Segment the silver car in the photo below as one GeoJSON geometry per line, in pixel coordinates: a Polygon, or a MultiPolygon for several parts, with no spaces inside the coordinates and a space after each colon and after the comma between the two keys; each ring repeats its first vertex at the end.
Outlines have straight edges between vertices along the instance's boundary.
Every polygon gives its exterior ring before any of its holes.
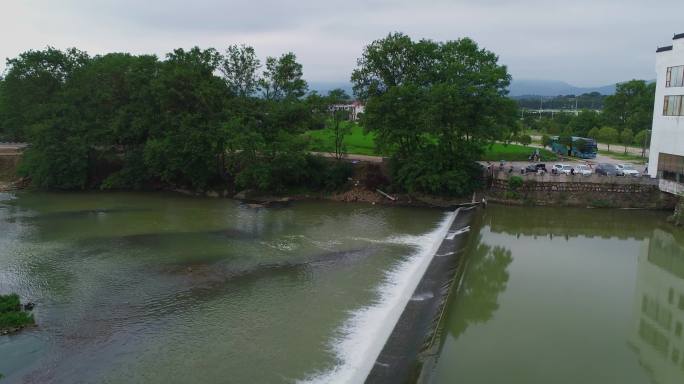
{"type": "Polygon", "coordinates": [[[618,164],[616,165],[617,169],[617,174],[621,176],[625,176],[640,177],[641,175],[639,171],[635,169],[633,165],[631,164],[625,163],[627,164],[618,164]]]}

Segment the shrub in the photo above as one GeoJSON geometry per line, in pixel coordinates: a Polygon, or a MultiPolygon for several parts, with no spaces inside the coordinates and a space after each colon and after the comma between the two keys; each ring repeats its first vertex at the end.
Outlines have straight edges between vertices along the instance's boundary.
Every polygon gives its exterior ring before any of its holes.
{"type": "Polygon", "coordinates": [[[9,312],[0,314],[0,329],[13,328],[17,328],[22,327],[26,325],[34,323],[34,319],[33,315],[26,312],[20,311],[16,311],[14,312],[9,312]]]}
{"type": "Polygon", "coordinates": [[[21,306],[18,294],[10,294],[8,295],[0,295],[0,330],[5,329],[21,328],[26,325],[34,323],[34,316],[21,310],[21,306]]]}
{"type": "Polygon", "coordinates": [[[0,314],[8,312],[19,311],[20,309],[20,300],[18,294],[11,294],[7,295],[0,295],[0,314]]]}
{"type": "Polygon", "coordinates": [[[508,184],[508,188],[512,191],[517,191],[523,184],[523,178],[519,176],[511,176],[509,179],[508,184]]]}

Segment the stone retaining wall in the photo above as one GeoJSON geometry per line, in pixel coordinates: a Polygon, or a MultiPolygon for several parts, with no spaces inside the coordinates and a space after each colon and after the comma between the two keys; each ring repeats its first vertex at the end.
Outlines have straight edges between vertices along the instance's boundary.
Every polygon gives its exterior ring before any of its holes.
{"type": "Polygon", "coordinates": [[[489,177],[487,195],[490,200],[514,204],[547,205],[594,207],[632,208],[659,209],[673,209],[677,202],[677,197],[660,191],[657,180],[648,178],[589,176],[518,175],[500,172],[489,177]],[[512,176],[522,177],[523,182],[520,187],[512,189],[509,181],[512,176]]]}

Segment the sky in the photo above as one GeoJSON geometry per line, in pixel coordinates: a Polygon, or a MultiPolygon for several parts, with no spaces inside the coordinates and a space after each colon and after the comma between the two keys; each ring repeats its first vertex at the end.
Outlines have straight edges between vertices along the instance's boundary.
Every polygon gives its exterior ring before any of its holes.
{"type": "Polygon", "coordinates": [[[394,31],[403,32],[416,39],[425,38],[441,41],[470,37],[483,47],[496,53],[515,79],[561,80],[577,86],[599,86],[632,79],[654,79],[655,48],[670,44],[674,33],[684,33],[684,1],[680,0],[446,0],[349,0],[333,2],[322,0],[63,0],[0,0],[0,72],[5,69],[5,60],[29,49],[41,49],[49,45],[59,48],[76,47],[92,54],[102,54],[110,52],[153,53],[161,57],[178,47],[212,47],[222,51],[230,44],[253,45],[261,59],[293,51],[303,65],[305,79],[316,82],[347,82],[365,45],[394,31]]]}

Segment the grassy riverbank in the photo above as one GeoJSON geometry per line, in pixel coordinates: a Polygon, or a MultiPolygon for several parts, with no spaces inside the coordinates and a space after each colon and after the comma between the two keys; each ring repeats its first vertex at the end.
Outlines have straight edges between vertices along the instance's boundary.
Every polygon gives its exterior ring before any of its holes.
{"type": "MultiPolygon", "coordinates": [[[[375,147],[375,137],[374,133],[364,133],[363,128],[355,124],[351,128],[350,133],[344,137],[344,142],[347,153],[352,154],[375,156],[380,156],[375,147]]],[[[496,143],[485,148],[484,154],[481,160],[492,161],[506,160],[507,161],[526,161],[528,157],[534,150],[534,148],[520,145],[496,143]]],[[[328,129],[308,131],[305,135],[310,139],[310,150],[320,152],[334,152],[334,135],[332,130],[328,129]]],[[[541,154],[544,161],[554,160],[558,157],[552,152],[544,149],[540,149],[541,154]]]]}

